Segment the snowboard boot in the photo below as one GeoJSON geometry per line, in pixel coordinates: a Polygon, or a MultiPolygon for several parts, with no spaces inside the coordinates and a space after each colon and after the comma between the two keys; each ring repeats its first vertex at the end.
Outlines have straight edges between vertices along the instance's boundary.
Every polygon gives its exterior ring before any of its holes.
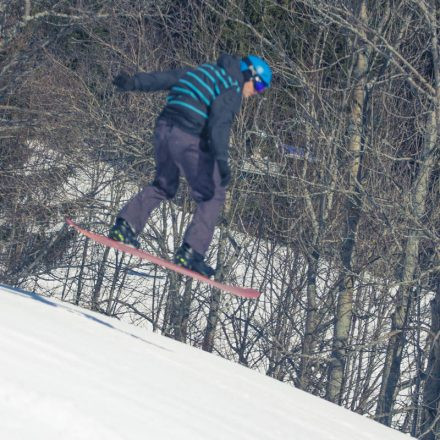
{"type": "Polygon", "coordinates": [[[187,243],[183,243],[181,247],[177,251],[174,258],[174,262],[178,265],[190,270],[197,272],[209,278],[213,276],[215,273],[214,269],[209,266],[205,263],[203,255],[202,255],[191,248],[187,243]]]}
{"type": "Polygon", "coordinates": [[[136,236],[131,227],[126,220],[121,218],[117,218],[114,226],[110,230],[108,236],[109,238],[122,243],[130,245],[136,248],[140,248],[140,244],[136,237],[136,236]]]}

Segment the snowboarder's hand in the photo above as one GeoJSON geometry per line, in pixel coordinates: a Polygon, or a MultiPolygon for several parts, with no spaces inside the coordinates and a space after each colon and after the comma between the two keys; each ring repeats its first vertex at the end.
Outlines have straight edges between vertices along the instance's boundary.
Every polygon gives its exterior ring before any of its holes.
{"type": "Polygon", "coordinates": [[[135,86],[134,82],[134,78],[130,77],[127,73],[123,72],[122,72],[114,78],[113,83],[115,86],[124,91],[130,91],[134,90],[135,86]]]}
{"type": "Polygon", "coordinates": [[[221,178],[221,185],[222,187],[226,187],[229,183],[231,179],[231,175],[229,166],[227,161],[223,160],[217,160],[217,162],[221,178]]]}

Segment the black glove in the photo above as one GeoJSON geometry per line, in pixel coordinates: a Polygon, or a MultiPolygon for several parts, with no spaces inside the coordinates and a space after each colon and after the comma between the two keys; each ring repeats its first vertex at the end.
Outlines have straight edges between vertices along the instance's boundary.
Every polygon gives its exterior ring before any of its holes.
{"type": "Polygon", "coordinates": [[[115,86],[124,91],[130,91],[134,90],[135,86],[134,82],[134,78],[130,77],[127,73],[123,72],[122,72],[114,78],[113,82],[112,82],[115,86]]]}
{"type": "Polygon", "coordinates": [[[217,160],[217,162],[221,178],[221,185],[222,187],[226,187],[229,183],[231,179],[231,174],[229,166],[227,161],[223,160],[217,160]]]}

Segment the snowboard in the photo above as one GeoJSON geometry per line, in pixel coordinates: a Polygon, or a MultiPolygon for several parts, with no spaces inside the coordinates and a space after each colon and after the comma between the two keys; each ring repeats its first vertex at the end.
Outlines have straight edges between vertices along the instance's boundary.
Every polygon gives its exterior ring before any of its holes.
{"type": "Polygon", "coordinates": [[[178,273],[192,278],[204,283],[205,283],[236,296],[244,298],[256,299],[260,296],[260,292],[254,289],[226,284],[216,281],[191,270],[182,267],[169,261],[123,243],[114,240],[99,234],[87,230],[82,228],[69,219],[66,219],[66,223],[77,230],[78,232],[100,244],[113,248],[132,255],[178,273]]]}

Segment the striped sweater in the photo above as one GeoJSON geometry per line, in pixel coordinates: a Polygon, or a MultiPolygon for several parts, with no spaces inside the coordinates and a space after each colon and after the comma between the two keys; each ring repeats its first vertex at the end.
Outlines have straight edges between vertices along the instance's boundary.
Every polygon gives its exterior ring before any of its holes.
{"type": "Polygon", "coordinates": [[[218,59],[217,63],[206,63],[195,68],[174,70],[163,72],[139,73],[134,76],[136,90],[147,91],[170,90],[165,105],[160,117],[178,125],[183,130],[202,137],[206,148],[219,160],[227,160],[230,130],[235,115],[240,109],[242,96],[243,76],[240,70],[240,58],[225,54],[218,59]]]}

